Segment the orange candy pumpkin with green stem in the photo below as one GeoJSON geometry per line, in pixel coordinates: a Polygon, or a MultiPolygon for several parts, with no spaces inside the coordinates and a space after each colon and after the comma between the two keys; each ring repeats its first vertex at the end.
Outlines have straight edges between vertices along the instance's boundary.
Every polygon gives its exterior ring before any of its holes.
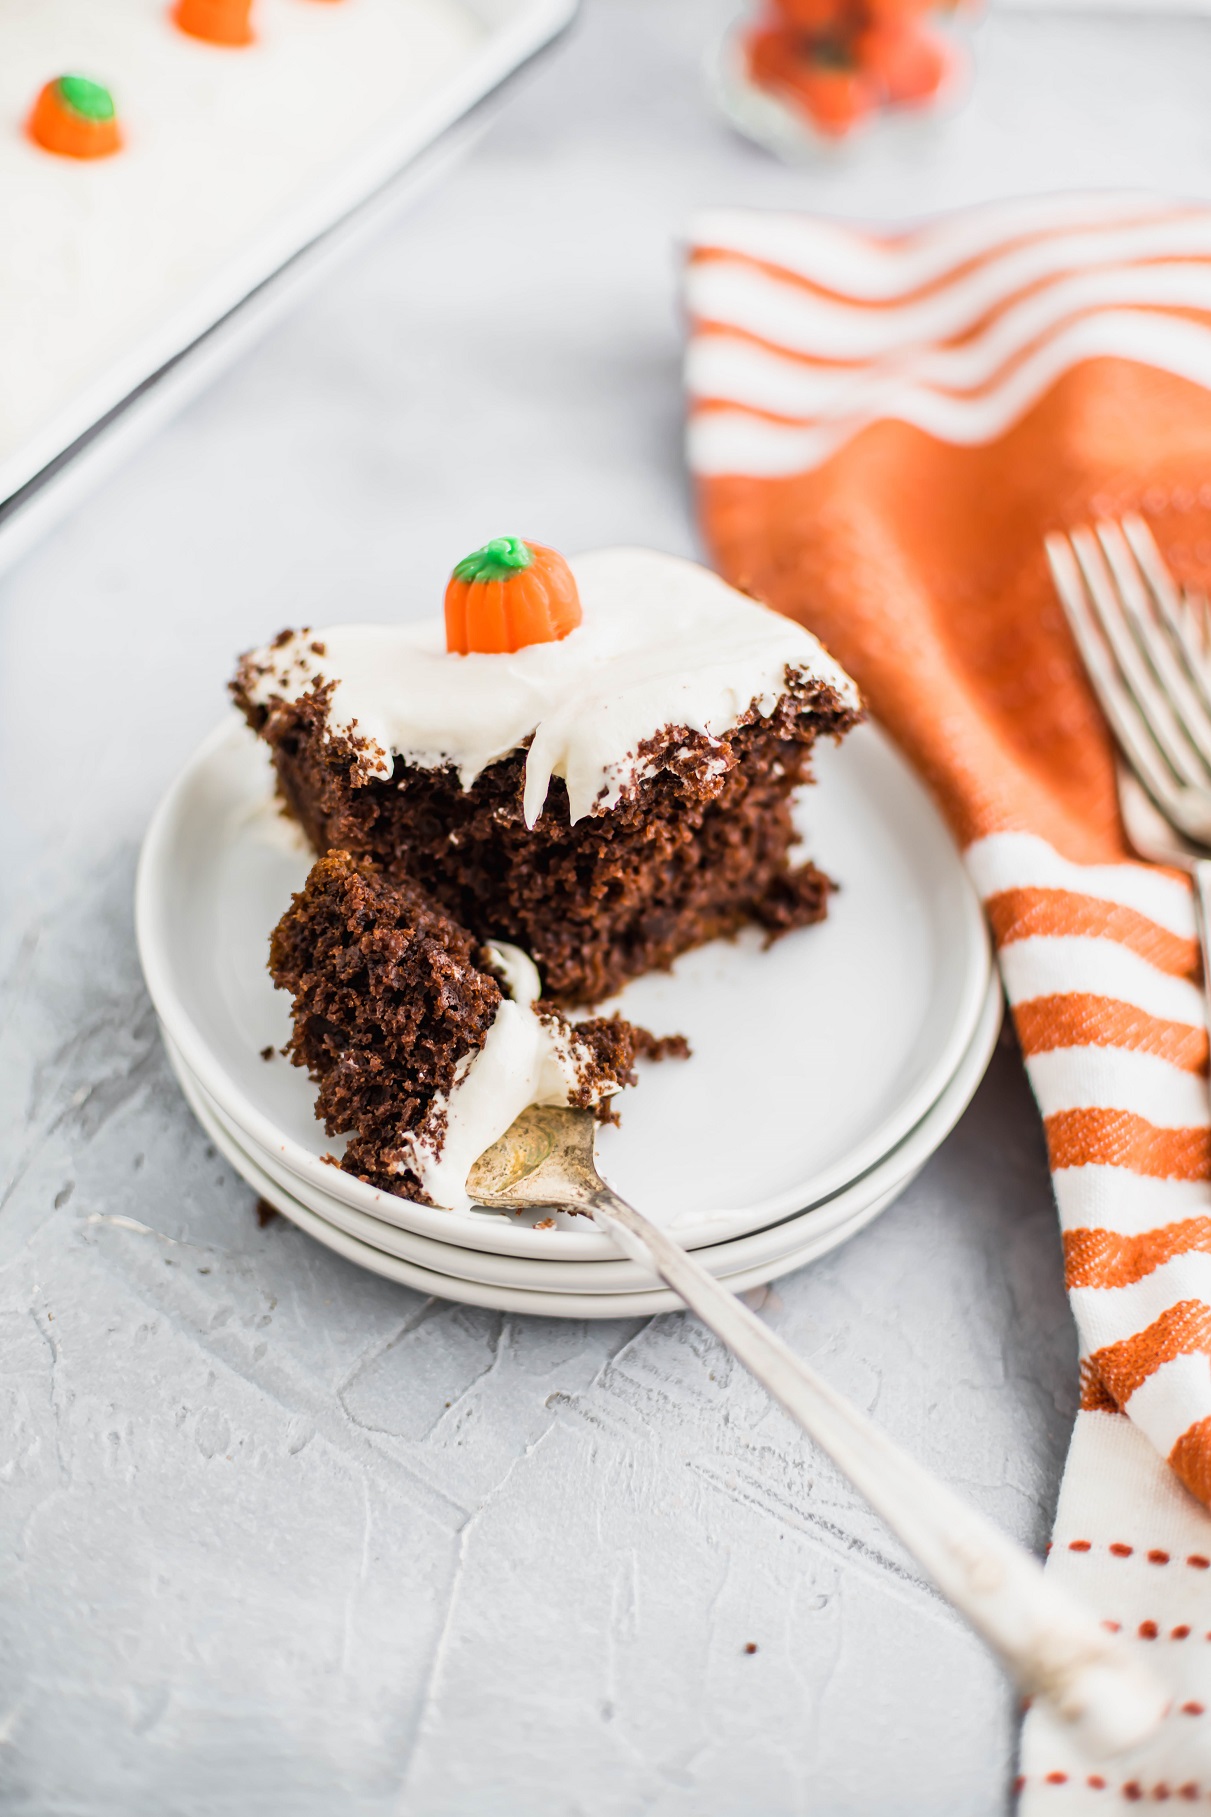
{"type": "Polygon", "coordinates": [[[122,138],[112,97],[106,88],[84,77],[65,75],[47,83],[40,92],[27,123],[27,135],[41,148],[57,155],[82,160],[106,157],[121,149],[122,138]]]}
{"type": "Polygon", "coordinates": [[[455,565],[444,596],[447,649],[452,653],[512,653],[531,644],[561,640],[583,620],[576,582],[564,558],[552,549],[514,537],[495,538],[455,565]]]}

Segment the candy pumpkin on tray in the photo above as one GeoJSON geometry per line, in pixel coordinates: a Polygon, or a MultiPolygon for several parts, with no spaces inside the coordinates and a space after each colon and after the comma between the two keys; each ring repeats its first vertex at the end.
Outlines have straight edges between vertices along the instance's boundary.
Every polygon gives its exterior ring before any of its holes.
{"type": "Polygon", "coordinates": [[[108,89],[83,76],[68,74],[48,82],[40,91],[26,125],[28,137],[43,150],[62,157],[84,160],[108,157],[121,148],[122,138],[114,102],[108,89]]]}

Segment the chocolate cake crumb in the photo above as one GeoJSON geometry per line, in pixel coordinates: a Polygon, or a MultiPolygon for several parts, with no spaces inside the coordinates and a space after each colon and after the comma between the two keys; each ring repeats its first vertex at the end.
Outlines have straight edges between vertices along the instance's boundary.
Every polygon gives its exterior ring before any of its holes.
{"type": "Polygon", "coordinates": [[[758,1644],[750,1641],[744,1645],[744,1653],[747,1655],[755,1655],[758,1651],[758,1644]]]}
{"type": "Polygon", "coordinates": [[[636,1047],[636,1057],[658,1062],[668,1059],[687,1060],[692,1057],[692,1049],[687,1038],[682,1034],[677,1033],[657,1038],[642,1028],[639,1033],[642,1038],[636,1047]]]}
{"type": "Polygon", "coordinates": [[[261,1229],[266,1228],[281,1216],[276,1208],[262,1197],[257,1199],[254,1208],[258,1224],[261,1229]]]}
{"type": "Polygon", "coordinates": [[[269,1062],[273,1058],[276,1051],[272,1044],[263,1047],[260,1051],[260,1058],[265,1062],[269,1062]]]}

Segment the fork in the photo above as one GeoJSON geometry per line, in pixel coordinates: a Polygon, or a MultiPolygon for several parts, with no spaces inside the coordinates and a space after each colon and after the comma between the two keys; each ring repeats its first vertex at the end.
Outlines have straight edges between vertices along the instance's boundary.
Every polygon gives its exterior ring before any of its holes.
{"type": "Polygon", "coordinates": [[[1128,840],[1140,858],[1183,868],[1192,876],[1208,1023],[1211,1028],[1211,619],[1205,599],[1179,591],[1144,520],[1135,515],[1047,537],[1045,547],[1056,589],[1093,687],[1129,768],[1118,767],[1120,813],[1128,840]]]}
{"type": "Polygon", "coordinates": [[[866,1416],[812,1371],[779,1336],[673,1237],[618,1196],[598,1174],[595,1158],[595,1119],[591,1111],[531,1106],[474,1165],[467,1186],[477,1203],[511,1209],[524,1205],[559,1206],[593,1217],[630,1256],[664,1280],[839,1466],[953,1604],[1004,1660],[1025,1693],[1042,1695],[1092,1753],[1119,1753],[1143,1741],[1159,1725],[1168,1699],[1153,1676],[1021,1547],[931,1475],[866,1416]]]}

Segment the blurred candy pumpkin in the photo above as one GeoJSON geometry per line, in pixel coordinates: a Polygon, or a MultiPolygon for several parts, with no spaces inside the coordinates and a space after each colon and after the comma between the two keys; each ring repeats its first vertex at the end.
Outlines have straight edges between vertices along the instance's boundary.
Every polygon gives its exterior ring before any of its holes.
{"type": "Polygon", "coordinates": [[[40,91],[26,125],[28,137],[44,150],[72,159],[87,160],[106,157],[121,149],[122,137],[113,100],[108,89],[86,78],[76,75],[64,75],[47,83],[40,91]]]}
{"type": "Polygon", "coordinates": [[[842,41],[829,39],[801,41],[776,27],[754,33],[749,42],[749,72],[758,86],[773,90],[804,109],[816,130],[831,136],[842,136],[877,107],[880,93],[842,41]]]}
{"type": "Polygon", "coordinates": [[[799,112],[817,133],[841,138],[882,107],[928,107],[961,65],[961,52],[936,30],[930,19],[945,8],[935,0],[766,0],[765,10],[743,38],[749,80],[799,112]]]}

